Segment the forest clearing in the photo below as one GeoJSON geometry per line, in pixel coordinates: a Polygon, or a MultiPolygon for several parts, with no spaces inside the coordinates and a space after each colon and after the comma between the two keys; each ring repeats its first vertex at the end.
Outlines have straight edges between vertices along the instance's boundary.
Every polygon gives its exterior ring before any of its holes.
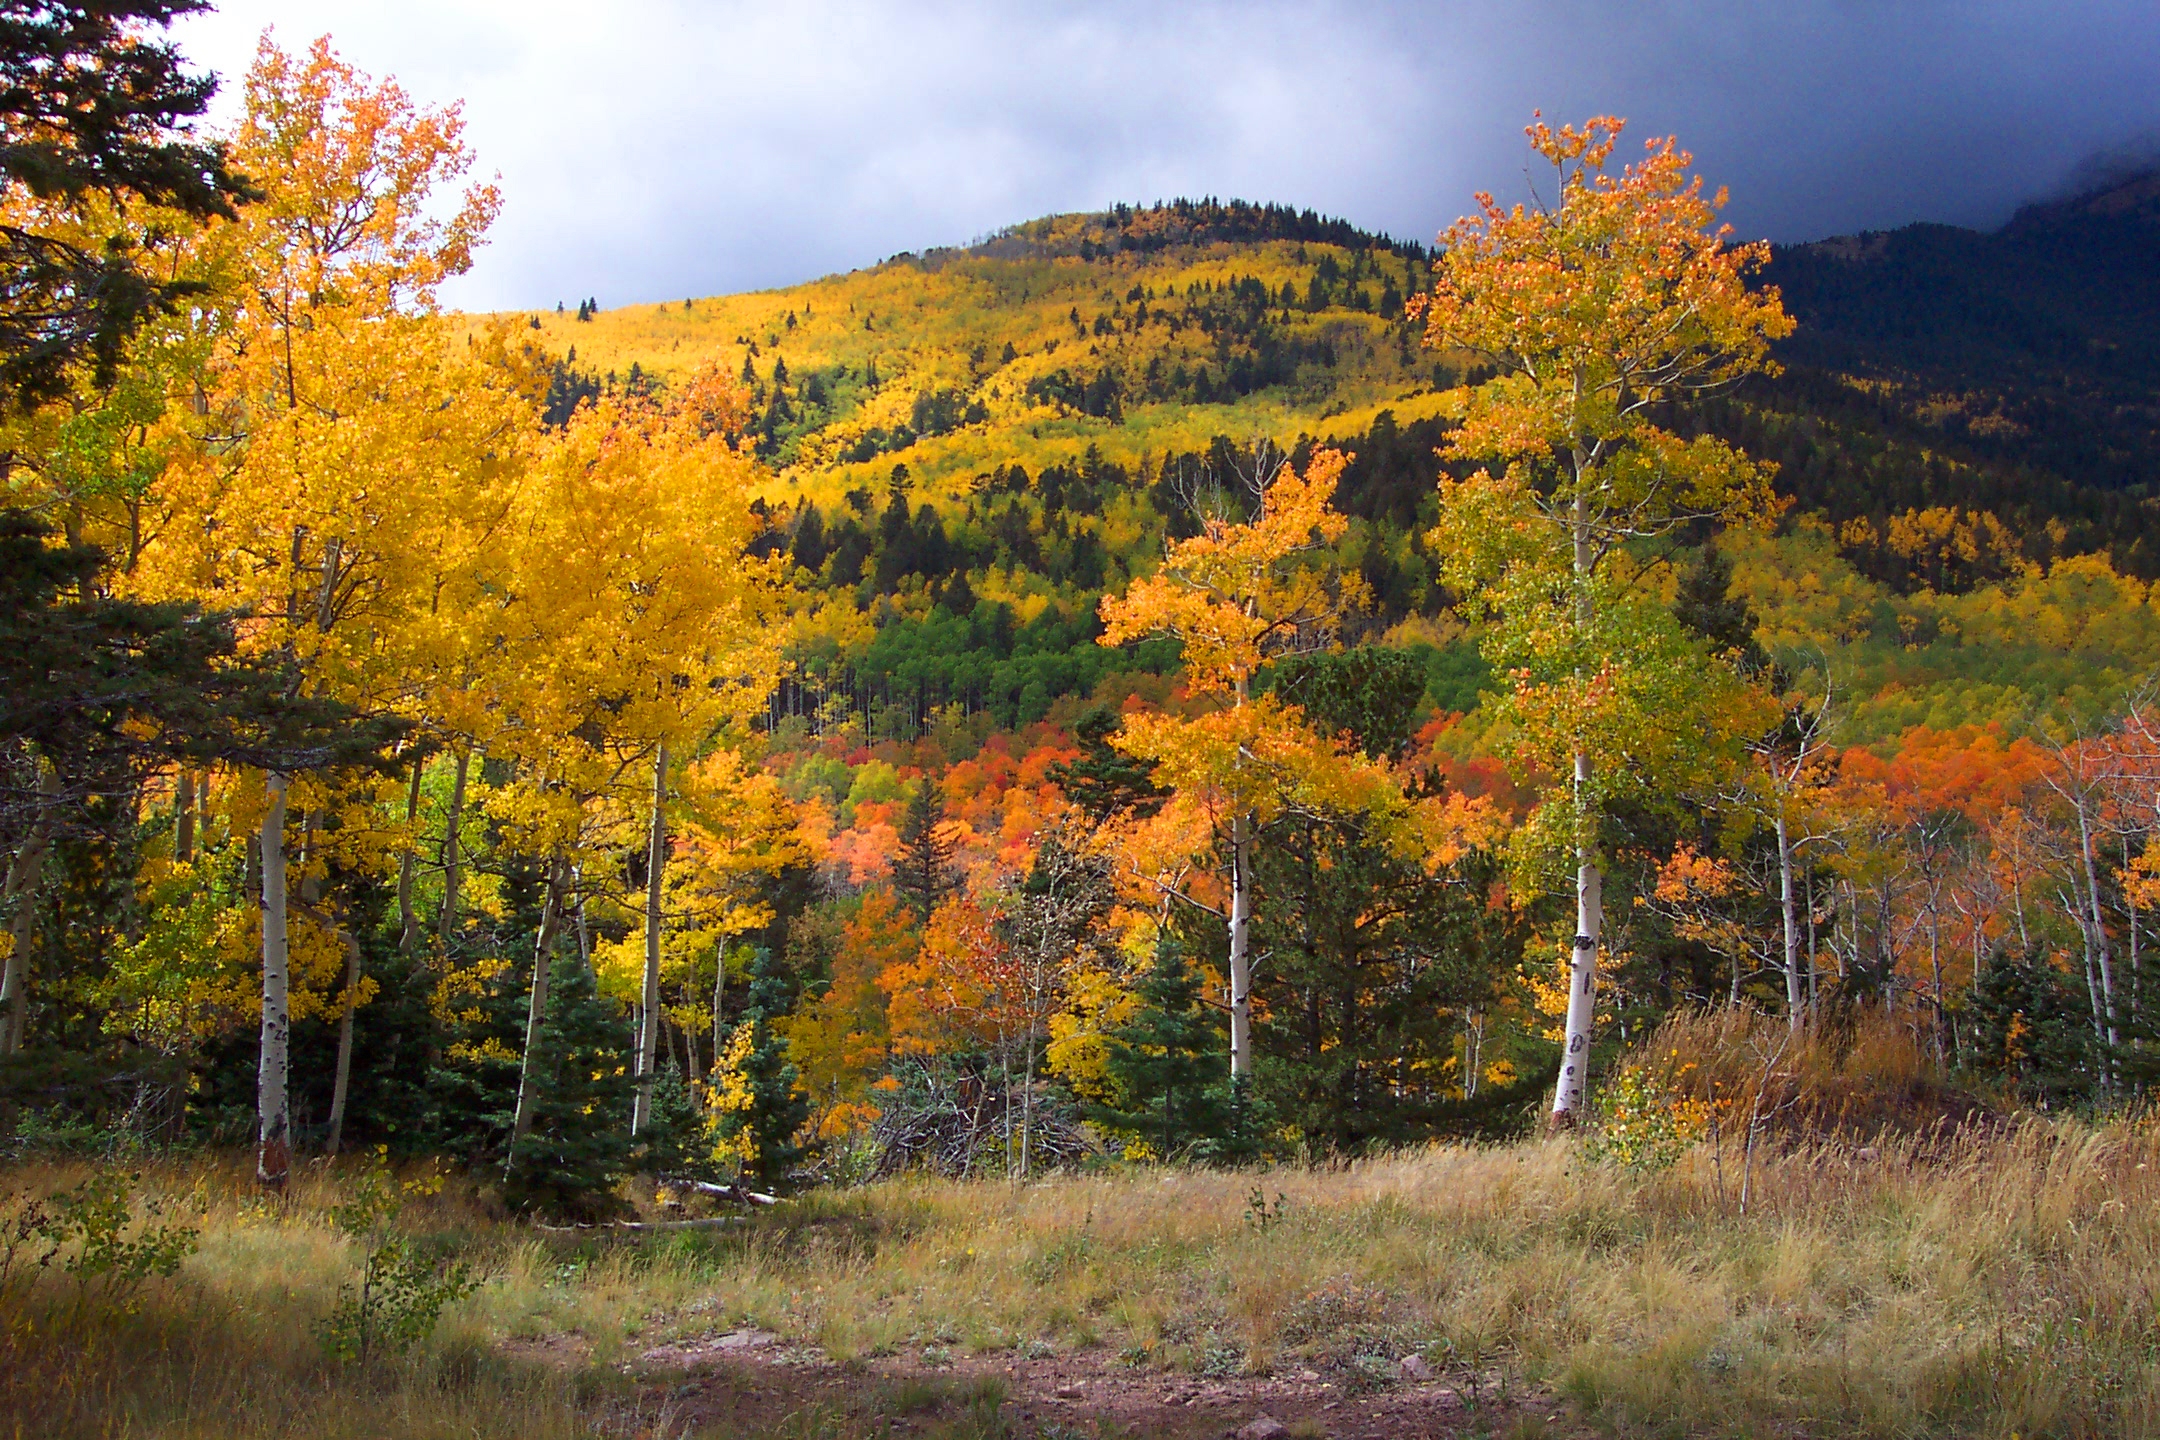
{"type": "Polygon", "coordinates": [[[43,1436],[1179,1437],[2105,1437],[2160,1433],[2154,1086],[2160,1079],[2160,433],[2160,183],[2113,173],[1987,233],[1935,225],[1793,246],[1741,238],[1690,152],[1611,113],[1522,127],[1528,198],[1477,193],[1430,246],[1284,205],[1183,199],[1050,216],[834,276],[734,295],[462,313],[446,303],[504,213],[461,109],[264,30],[221,112],[167,34],[200,0],[0,4],[0,1232],[0,1433],[43,1436]]]}
{"type": "MultiPolygon", "coordinates": [[[[2146,1124],[2030,1120],[1857,1141],[1796,1137],[1763,1148],[1741,1214],[1738,1147],[1695,1146],[1671,1165],[1598,1163],[1564,1140],[1409,1151],[1334,1166],[1216,1171],[1146,1167],[1020,1183],[901,1179],[747,1208],[682,1228],[685,1208],[641,1204],[652,1231],[551,1230],[506,1220],[463,1182],[407,1172],[395,1227],[419,1245],[473,1267],[474,1289],[449,1303],[433,1331],[355,1365],[327,1357],[318,1337],[351,1297],[371,1241],[340,1229],[366,1158],[315,1170],[267,1204],[245,1170],[212,1158],[145,1164],[128,1184],[198,1236],[177,1276],[141,1279],[82,1304],[94,1281],[46,1274],[11,1336],[3,1402],[27,1434],[422,1436],[1224,1436],[1268,1417],[1296,1436],[1838,1435],[2115,1436],[2151,1433],[2160,1411],[2151,1341],[2159,1142],[2146,1124]]],[[[1911,1083],[1914,1057],[1882,1039],[1828,1077],[1892,1088],[1911,1083]]],[[[49,1163],[10,1178],[64,1190],[84,1167],[49,1163]]]]}

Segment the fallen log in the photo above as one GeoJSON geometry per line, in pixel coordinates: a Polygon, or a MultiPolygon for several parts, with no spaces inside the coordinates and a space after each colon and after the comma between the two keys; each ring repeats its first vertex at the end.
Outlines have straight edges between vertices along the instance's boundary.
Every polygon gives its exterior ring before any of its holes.
{"type": "Polygon", "coordinates": [[[662,1175],[658,1178],[660,1183],[673,1188],[686,1189],[702,1194],[763,1206],[771,1206],[779,1203],[779,1198],[773,1195],[750,1191],[739,1184],[722,1184],[688,1178],[662,1175]]]}

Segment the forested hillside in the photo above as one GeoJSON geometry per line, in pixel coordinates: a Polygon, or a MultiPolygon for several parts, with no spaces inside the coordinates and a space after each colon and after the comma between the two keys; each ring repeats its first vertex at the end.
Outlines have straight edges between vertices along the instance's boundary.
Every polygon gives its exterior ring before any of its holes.
{"type": "Polygon", "coordinates": [[[2160,1082],[2160,551],[2154,547],[2154,182],[2029,210],[1991,236],[1924,226],[1780,251],[1731,236],[1686,150],[1609,117],[1525,129],[1549,204],[1475,197],[1429,248],[1279,205],[1186,201],[1029,221],[985,240],[765,293],[464,316],[443,307],[504,203],[449,108],[265,33],[226,126],[163,33],[192,0],[0,4],[0,1269],[0,1430],[42,1435],[1111,1435],[1553,1435],[1563,1413],[1610,1434],[2125,1435],[2160,1431],[2152,1088],[2160,1082]]]}
{"type": "Polygon", "coordinates": [[[1618,121],[1531,134],[1570,198],[1554,213],[1484,208],[1426,249],[1286,207],[1188,201],[1031,221],[988,239],[774,292],[461,317],[435,303],[496,214],[454,121],[336,59],[263,48],[229,150],[259,187],[144,199],[132,233],[190,303],[142,309],[9,402],[7,828],[4,1114],[20,1127],[137,1123],[171,1136],[255,1138],[263,1184],[282,1186],[295,1154],[373,1143],[483,1169],[519,1213],[607,1215],[631,1172],[778,1188],[920,1167],[967,1175],[1178,1156],[1240,1162],[1522,1127],[1542,1105],[1593,1124],[1603,1068],[1676,1010],[1714,1003],[1899,1026],[1940,1075],[2052,1102],[2113,1103],[2147,1065],[2149,713],[2140,689],[2160,659],[2150,580],[2136,326],[2097,313],[2114,202],[1964,238],[1920,230],[1781,253],[1727,242],[1674,144],[1617,159],[1618,121]]]}
{"type": "MultiPolygon", "coordinates": [[[[1352,455],[1339,502],[1354,521],[1347,543],[1378,602],[1363,626],[1429,647],[1436,707],[1470,710],[1482,668],[1452,633],[1424,538],[1457,385],[1478,378],[1476,357],[1424,350],[1403,305],[1425,282],[1427,251],[1286,209],[1181,202],[1165,207],[1042,219],[965,250],[937,251],[786,290],[611,310],[589,303],[519,317],[558,355],[554,399],[659,384],[708,362],[740,375],[754,394],[775,538],[825,591],[849,590],[876,630],[813,657],[812,680],[867,695],[991,710],[1005,726],[1041,717],[1059,696],[1090,694],[1108,662],[1072,644],[1098,593],[1149,564],[1176,515],[1178,478],[1226,472],[1239,445],[1337,443],[1352,455]],[[955,628],[980,601],[989,627],[955,628]]],[[[1777,465],[1776,488],[1793,502],[1770,548],[1735,541],[1741,583],[1781,646],[1834,647],[1869,715],[1854,722],[1871,738],[1917,723],[2020,723],[2066,698],[2081,715],[2159,662],[2136,587],[2068,601],[2033,589],[2036,568],[2094,553],[2122,578],[2155,579],[2150,329],[2136,319],[2154,304],[2153,225],[2131,188],[2028,213],[1997,236],[1929,226],[1778,250],[1760,279],[1783,291],[1800,327],[1777,348],[1786,371],[1695,407],[1682,419],[1777,465]],[[2075,638],[2042,644],[1964,617],[2073,604],[2075,638]]]]}

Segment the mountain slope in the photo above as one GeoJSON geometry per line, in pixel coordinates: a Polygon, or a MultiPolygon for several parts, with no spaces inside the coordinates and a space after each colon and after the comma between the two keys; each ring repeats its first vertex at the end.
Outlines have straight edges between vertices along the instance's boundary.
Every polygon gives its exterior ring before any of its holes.
{"type": "Polygon", "coordinates": [[[1306,215],[1236,223],[1258,208],[1220,206],[1162,210],[1045,218],[970,249],[898,256],[876,267],[780,290],[603,311],[588,321],[566,312],[528,316],[544,342],[590,382],[632,384],[632,374],[669,380],[711,363],[752,379],[762,418],[761,448],[784,479],[783,495],[806,494],[827,504],[859,486],[882,492],[898,462],[924,492],[949,497],[1023,455],[1033,465],[1081,462],[1089,447],[1132,472],[1172,451],[1203,452],[1215,435],[1361,434],[1382,407],[1406,419],[1438,412],[1434,365],[1401,310],[1423,271],[1422,252],[1306,215]]]}
{"type": "MultiPolygon", "coordinates": [[[[707,364],[743,377],[753,390],[776,547],[789,549],[806,579],[861,618],[810,647],[779,708],[806,711],[837,700],[919,731],[944,704],[1021,725],[1079,701],[1161,686],[1169,653],[1094,647],[1096,597],[1151,566],[1164,535],[1187,522],[1191,477],[1237,464],[1248,441],[1341,444],[1355,455],[1338,500],[1355,519],[1343,549],[1380,599],[1368,633],[1418,647],[1429,665],[1432,709],[1471,709],[1485,670],[1450,619],[1423,538],[1462,359],[1425,352],[1402,306],[1430,264],[1423,251],[1289,210],[1200,205],[1046,218],[967,249],[930,252],[780,290],[522,319],[558,365],[557,407],[592,389],[671,383],[707,364]]],[[[1797,502],[1774,542],[1728,541],[1767,636],[1790,651],[1833,654],[1849,688],[1868,697],[1856,733],[1993,720],[2020,725],[2054,704],[2092,710],[2160,664],[2147,578],[2160,574],[2148,477],[2160,456],[2151,403],[2160,350],[2139,327],[2160,294],[2149,219],[2134,206],[2028,214],[1996,236],[1930,226],[1778,251],[1770,271],[1802,325],[1781,353],[1787,372],[1705,405],[1681,422],[1716,430],[1779,466],[1778,487],[1797,502]]]]}

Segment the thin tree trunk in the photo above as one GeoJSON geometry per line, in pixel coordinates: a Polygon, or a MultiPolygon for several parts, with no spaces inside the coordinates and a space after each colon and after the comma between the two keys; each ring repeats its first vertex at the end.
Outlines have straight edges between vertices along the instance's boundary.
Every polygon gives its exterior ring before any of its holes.
{"type": "Polygon", "coordinates": [[[59,781],[57,771],[41,758],[39,762],[40,806],[38,817],[9,867],[4,887],[6,899],[13,907],[9,928],[10,946],[0,978],[0,1053],[18,1054],[25,1042],[30,963],[34,941],[36,904],[50,841],[49,809],[58,799],[59,781]]]}
{"type": "Polygon", "coordinates": [[[262,1002],[258,1088],[258,1184],[268,1189],[283,1190],[290,1172],[291,1150],[288,1080],[290,1027],[288,1003],[289,962],[284,831],[289,777],[273,772],[266,777],[267,807],[260,833],[262,873],[262,1002]]]}
{"type": "Polygon", "coordinates": [[[641,998],[640,1029],[635,1071],[637,1086],[633,1105],[632,1135],[640,1134],[649,1120],[659,1031],[660,1001],[661,939],[664,870],[667,852],[666,799],[667,747],[663,740],[656,749],[648,845],[645,917],[645,960],[641,998]]]}
{"type": "Polygon", "coordinates": [[[2130,991],[2128,1008],[2131,1029],[2135,1035],[2142,1016],[2142,968],[2138,908],[2135,896],[2135,887],[2130,881],[2132,859],[2127,836],[2122,841],[2123,857],[2124,895],[2128,952],[2127,960],[2130,991]]]}
{"type": "Polygon", "coordinates": [[[1947,1026],[1947,1017],[1940,950],[1940,928],[1937,907],[1940,900],[1931,894],[1929,905],[1929,947],[1931,979],[1930,983],[1934,1025],[1933,1050],[1938,1067],[1943,1064],[1945,1057],[1944,1037],[1947,1026]]]}
{"type": "Polygon", "coordinates": [[[1249,1079],[1251,1065],[1250,1042],[1250,994],[1251,982],[1249,948],[1250,901],[1247,851],[1249,822],[1244,815],[1236,815],[1231,821],[1231,897],[1229,922],[1230,1040],[1230,1068],[1233,1084],[1249,1079]]]}
{"type": "Polygon", "coordinates": [[[344,979],[332,1101],[324,1154],[334,1156],[339,1153],[347,1104],[353,1047],[354,1018],[362,974],[361,949],[356,937],[339,926],[336,932],[345,946],[347,963],[344,979]]]}
{"type": "Polygon", "coordinates": [[[592,944],[585,896],[582,884],[582,872],[580,867],[572,867],[571,882],[577,893],[573,917],[580,963],[590,968],[592,963],[592,944]]]}
{"type": "Polygon", "coordinates": [[[2014,834],[2012,862],[2012,891],[2014,912],[2019,935],[2021,951],[2029,956],[2031,949],[2031,941],[2027,925],[2022,893],[2022,865],[2021,848],[2014,834]]]}
{"type": "Polygon", "coordinates": [[[563,862],[559,855],[550,860],[539,929],[536,939],[527,1029],[522,1057],[510,1148],[514,1159],[516,1147],[529,1131],[536,1084],[535,1069],[538,1036],[546,1015],[551,951],[558,925],[562,898],[563,862]]]}
{"type": "Polygon", "coordinates": [[[717,1069],[720,1058],[724,1053],[724,998],[726,947],[724,940],[715,946],[716,977],[712,995],[711,1023],[714,1065],[717,1069]]]}
{"type": "Polygon", "coordinates": [[[1036,1043],[1036,1035],[1031,1021],[1026,1048],[1023,1082],[1020,1172],[1021,1179],[1025,1181],[1030,1178],[1033,1077],[1036,1043]]]}
{"type": "Polygon", "coordinates": [[[1464,1099],[1476,1098],[1482,1070],[1482,1041],[1486,1022],[1482,1012],[1472,1011],[1465,1019],[1465,1061],[1463,1081],[1464,1099]]]}
{"type": "Polygon", "coordinates": [[[2101,996],[2104,1008],[2106,1041],[2110,1052],[2105,1066],[2111,1086],[2115,1067],[2114,1055],[2119,1039],[2112,970],[2112,957],[2101,905],[2094,851],[2086,809],[2081,798],[2076,807],[2080,832],[2081,851],[2090,907],[2094,952],[2098,962],[2101,996]]]}
{"type": "Polygon", "coordinates": [[[400,919],[399,954],[410,956],[417,942],[418,919],[413,900],[413,894],[417,857],[411,845],[421,799],[424,762],[416,758],[413,764],[407,799],[406,820],[407,845],[400,862],[397,890],[397,902],[400,919]]]}
{"type": "MultiPolygon", "coordinates": [[[[1554,1100],[1552,1123],[1564,1127],[1576,1123],[1586,1102],[1590,1042],[1595,1016],[1597,955],[1602,917],[1601,875],[1586,846],[1578,849],[1578,924],[1572,947],[1563,1061],[1554,1100]]],[[[1577,756],[1577,771],[1587,773],[1587,757],[1577,756]]]]}
{"type": "MultiPolygon", "coordinates": [[[[1578,922],[1570,953],[1569,995],[1566,1016],[1562,1065],[1556,1086],[1551,1119],[1556,1127],[1572,1126],[1586,1104],[1591,1039],[1595,1021],[1597,952],[1602,923],[1602,878],[1591,843],[1577,841],[1578,922]]],[[[1586,634],[1595,616],[1589,584],[1594,565],[1587,501],[1581,486],[1589,458],[1578,450],[1573,458],[1577,484],[1572,520],[1573,568],[1578,588],[1577,625],[1586,634]]],[[[1576,825],[1587,826],[1592,760],[1588,753],[1578,749],[1573,758],[1573,794],[1576,825]]]]}
{"type": "Polygon", "coordinates": [[[456,757],[452,792],[449,803],[443,847],[444,862],[444,900],[439,922],[439,940],[444,956],[448,956],[457,921],[461,875],[461,824],[469,772],[470,753],[469,749],[459,751],[456,757]]]}
{"type": "MultiPolygon", "coordinates": [[[[701,1076],[696,1045],[696,1030],[686,1024],[680,1028],[685,1054],[685,1083],[693,1083],[701,1076]]],[[[696,996],[693,977],[685,976],[684,1008],[686,1015],[693,1008],[696,996]]],[[[716,960],[720,951],[716,948],[716,960]]]]}
{"type": "Polygon", "coordinates": [[[177,864],[187,864],[192,862],[195,840],[196,823],[195,810],[195,782],[193,772],[183,768],[176,781],[174,858],[177,864]]]}
{"type": "Polygon", "coordinates": [[[1804,875],[1804,891],[1807,938],[1806,944],[1807,956],[1808,1001],[1811,1011],[1819,1004],[1820,974],[1817,921],[1816,916],[1814,874],[1811,866],[1804,875]]]}
{"type": "Polygon", "coordinates": [[[1801,1026],[1805,1006],[1805,987],[1800,961],[1800,940],[1793,867],[1793,857],[1787,820],[1781,810],[1775,823],[1780,873],[1780,893],[1789,1027],[1796,1030],[1801,1026]]]}

